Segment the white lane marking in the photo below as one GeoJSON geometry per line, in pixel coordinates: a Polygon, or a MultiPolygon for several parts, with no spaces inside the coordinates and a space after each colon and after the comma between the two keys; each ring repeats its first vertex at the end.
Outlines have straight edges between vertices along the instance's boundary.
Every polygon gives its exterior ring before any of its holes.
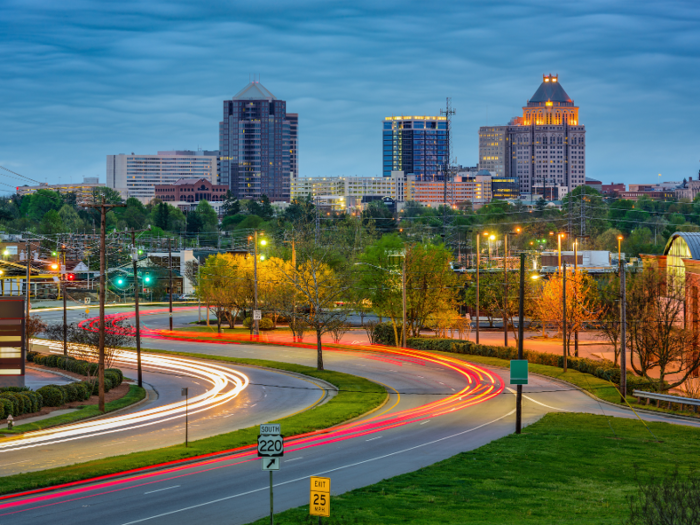
{"type": "Polygon", "coordinates": [[[367,441],[372,441],[378,439],[379,439],[383,436],[379,436],[369,439],[365,440],[367,441]]]}
{"type": "Polygon", "coordinates": [[[303,457],[296,457],[298,458],[294,458],[286,460],[285,459],[285,463],[298,460],[303,459],[303,457]]]}
{"type": "Polygon", "coordinates": [[[420,425],[422,425],[426,424],[430,422],[430,420],[426,420],[428,421],[421,422],[420,425]]]}
{"type": "MultiPolygon", "coordinates": [[[[381,456],[316,473],[312,476],[318,476],[353,467],[379,460],[427,446],[472,432],[497,422],[515,413],[515,408],[506,414],[498,418],[468,430],[408,448],[390,453],[381,456]]],[[[269,485],[265,487],[221,498],[207,502],[164,513],[146,518],[125,523],[122,525],[132,525],[194,509],[255,493],[269,490],[269,485]]],[[[311,476],[304,476],[302,477],[279,483],[272,485],[276,487],[309,479],[311,476]]]]}
{"type": "Polygon", "coordinates": [[[438,382],[440,383],[439,384],[444,385],[446,384],[442,382],[438,382]]]}
{"type": "Polygon", "coordinates": [[[162,491],[164,491],[180,487],[180,485],[176,485],[178,486],[175,486],[159,489],[147,492],[144,493],[144,495],[150,494],[162,491]]]}
{"type": "MultiPolygon", "coordinates": [[[[553,407],[540,402],[530,397],[523,394],[524,398],[529,400],[544,407],[559,411],[567,412],[571,412],[569,410],[553,407]]],[[[514,394],[517,392],[507,386],[507,390],[514,394]]]]}

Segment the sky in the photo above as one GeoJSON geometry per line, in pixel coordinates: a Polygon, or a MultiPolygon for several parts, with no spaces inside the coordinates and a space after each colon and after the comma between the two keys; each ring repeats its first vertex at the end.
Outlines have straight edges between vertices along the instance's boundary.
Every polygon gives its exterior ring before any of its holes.
{"type": "MultiPolygon", "coordinates": [[[[218,149],[218,130],[223,100],[232,98],[254,75],[299,118],[299,175],[313,177],[348,175],[381,176],[382,166],[382,119],[389,115],[436,115],[450,96],[454,105],[452,155],[460,165],[473,166],[478,162],[478,126],[507,124],[535,92],[546,73],[558,74],[560,83],[580,109],[579,116],[587,131],[587,176],[607,182],[652,183],[694,177],[700,168],[700,110],[697,94],[700,83],[700,2],[572,1],[485,2],[404,0],[205,2],[180,1],[0,0],[0,165],[38,182],[59,183],[97,176],[104,182],[107,154],[130,153],[146,154],[175,149],[218,149]]],[[[0,191],[12,192],[14,186],[28,182],[0,169],[0,191]]]]}

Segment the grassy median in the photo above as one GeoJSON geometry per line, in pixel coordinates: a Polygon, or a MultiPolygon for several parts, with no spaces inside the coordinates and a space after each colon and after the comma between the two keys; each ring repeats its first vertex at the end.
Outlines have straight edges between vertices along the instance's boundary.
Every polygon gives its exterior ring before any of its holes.
{"type": "MultiPolygon", "coordinates": [[[[86,479],[94,477],[230,449],[256,443],[259,427],[255,426],[191,442],[188,447],[182,445],[112,457],[47,470],[3,477],[0,483],[0,494],[12,493],[86,479]]],[[[246,365],[259,366],[297,373],[327,381],[337,387],[341,391],[326,403],[305,411],[273,422],[282,424],[285,436],[291,436],[333,426],[357,417],[382,405],[388,396],[384,387],[366,379],[339,372],[321,371],[305,366],[270,361],[167,352],[171,355],[186,355],[200,359],[209,359],[246,365]]]]}
{"type": "MultiPolygon", "coordinates": [[[[628,498],[637,491],[637,479],[645,483],[652,475],[663,476],[677,466],[682,475],[697,467],[700,450],[700,429],[660,423],[650,423],[649,427],[659,441],[637,420],[580,414],[548,414],[540,421],[526,428],[522,435],[510,435],[470,452],[463,453],[415,472],[399,476],[331,498],[331,518],[323,518],[324,525],[356,524],[386,525],[411,523],[425,525],[526,524],[539,525],[568,524],[622,524],[629,515],[628,498]]],[[[276,515],[276,525],[317,524],[317,518],[309,518],[307,505],[276,515]]],[[[268,517],[254,523],[260,525],[270,522],[268,517]]]]}

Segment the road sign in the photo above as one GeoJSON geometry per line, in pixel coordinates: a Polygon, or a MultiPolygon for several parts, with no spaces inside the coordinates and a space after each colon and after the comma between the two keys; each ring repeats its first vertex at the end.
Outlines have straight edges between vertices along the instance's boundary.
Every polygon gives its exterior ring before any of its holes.
{"type": "Polygon", "coordinates": [[[284,442],[283,437],[281,434],[281,424],[265,424],[260,426],[260,433],[258,437],[258,457],[280,457],[284,455],[284,442]]]}
{"type": "Polygon", "coordinates": [[[280,470],[281,459],[278,457],[266,457],[261,460],[262,466],[262,470],[265,471],[280,470]]]}
{"type": "Polygon", "coordinates": [[[261,310],[253,310],[253,320],[261,320],[262,318],[261,310]]]}
{"type": "Polygon", "coordinates": [[[330,478],[312,476],[310,479],[310,515],[328,517],[330,516],[330,488],[331,482],[330,478]]]}
{"type": "Polygon", "coordinates": [[[510,365],[510,385],[528,385],[528,360],[511,360],[510,365]]]}
{"type": "Polygon", "coordinates": [[[280,457],[284,455],[284,444],[283,437],[278,434],[273,435],[269,434],[267,435],[263,434],[258,437],[258,457],[280,457]]]}

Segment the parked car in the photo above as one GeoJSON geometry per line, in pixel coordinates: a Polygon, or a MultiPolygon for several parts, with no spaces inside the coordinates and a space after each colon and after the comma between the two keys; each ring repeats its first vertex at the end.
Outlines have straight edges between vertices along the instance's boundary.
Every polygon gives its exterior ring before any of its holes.
{"type": "Polygon", "coordinates": [[[187,293],[180,296],[179,296],[178,300],[183,301],[192,301],[197,300],[197,296],[191,293],[187,293]]]}

